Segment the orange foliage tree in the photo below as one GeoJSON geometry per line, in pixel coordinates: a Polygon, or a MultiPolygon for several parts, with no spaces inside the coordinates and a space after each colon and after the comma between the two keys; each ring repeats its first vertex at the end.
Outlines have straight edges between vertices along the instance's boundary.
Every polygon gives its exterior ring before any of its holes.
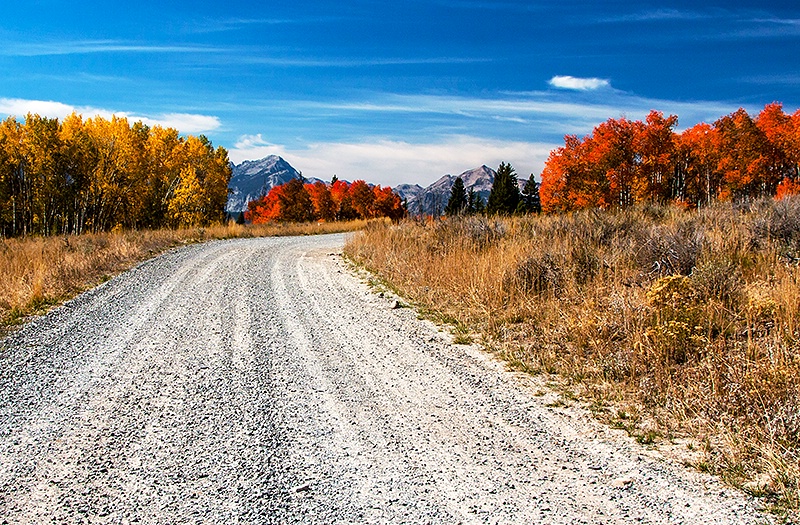
{"type": "Polygon", "coordinates": [[[541,202],[544,211],[564,211],[592,207],[625,207],[638,202],[680,202],[692,207],[706,205],[717,199],[740,199],[766,195],[783,196],[800,192],[800,110],[788,116],[779,103],[768,104],[755,120],[743,108],[719,119],[712,125],[700,123],[678,134],[674,130],[678,120],[674,114],[666,117],[661,112],[651,111],[644,122],[622,119],[610,119],[596,127],[591,134],[581,139],[573,135],[565,137],[565,145],[551,152],[541,175],[541,202]]]}
{"type": "Polygon", "coordinates": [[[399,196],[390,187],[370,186],[362,180],[356,181],[351,184],[338,179],[330,185],[320,182],[305,185],[297,178],[287,183],[273,187],[265,197],[248,203],[248,209],[245,213],[245,219],[253,223],[282,222],[331,221],[387,217],[393,220],[399,220],[406,214],[399,196]]]}

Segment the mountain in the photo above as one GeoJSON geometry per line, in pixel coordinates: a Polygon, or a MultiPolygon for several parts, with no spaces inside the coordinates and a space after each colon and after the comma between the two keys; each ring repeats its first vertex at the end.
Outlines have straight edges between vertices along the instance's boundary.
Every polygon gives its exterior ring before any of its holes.
{"type": "MultiPolygon", "coordinates": [[[[457,177],[449,174],[442,177],[430,185],[413,195],[409,194],[408,201],[408,210],[410,215],[442,215],[449,199],[452,187],[457,177]]],[[[484,166],[463,172],[460,176],[467,190],[471,189],[486,202],[488,198],[496,173],[494,169],[484,166]]]]}
{"type": "Polygon", "coordinates": [[[412,185],[408,184],[400,184],[392,188],[395,193],[402,199],[400,200],[410,201],[416,198],[424,191],[423,187],[417,184],[412,185]]]}
{"type": "Polygon", "coordinates": [[[226,212],[233,215],[247,210],[247,203],[267,194],[272,187],[285,183],[292,179],[300,176],[299,172],[281,157],[275,155],[271,155],[259,160],[247,161],[232,166],[232,174],[229,186],[230,191],[226,207],[226,212]]]}

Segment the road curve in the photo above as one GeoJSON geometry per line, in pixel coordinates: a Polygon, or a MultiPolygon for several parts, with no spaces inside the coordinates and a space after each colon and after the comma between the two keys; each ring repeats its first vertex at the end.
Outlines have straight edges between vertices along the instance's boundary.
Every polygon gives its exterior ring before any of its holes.
{"type": "Polygon", "coordinates": [[[536,380],[514,374],[475,347],[450,345],[448,335],[372,292],[340,260],[343,235],[296,238],[237,239],[184,247],[155,258],[52,311],[3,341],[0,350],[0,523],[567,523],[733,524],[769,521],[745,497],[710,478],[656,458],[618,432],[602,427],[577,409],[548,408],[548,396],[535,395],[536,380]]]}

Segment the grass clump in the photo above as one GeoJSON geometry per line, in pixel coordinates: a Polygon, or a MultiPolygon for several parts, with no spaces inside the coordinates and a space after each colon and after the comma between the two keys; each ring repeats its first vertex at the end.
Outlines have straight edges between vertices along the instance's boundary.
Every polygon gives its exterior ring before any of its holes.
{"type": "Polygon", "coordinates": [[[415,304],[471,329],[519,370],[559,374],[593,404],[626,408],[602,410],[601,416],[650,444],[666,436],[688,436],[706,444],[703,465],[735,484],[766,496],[788,510],[797,511],[800,477],[800,270],[800,198],[779,200],[762,200],[740,204],[722,203],[698,211],[648,205],[615,212],[583,211],[569,214],[491,219],[476,217],[427,222],[407,221],[398,226],[375,225],[350,238],[344,254],[378,275],[415,304]]]}

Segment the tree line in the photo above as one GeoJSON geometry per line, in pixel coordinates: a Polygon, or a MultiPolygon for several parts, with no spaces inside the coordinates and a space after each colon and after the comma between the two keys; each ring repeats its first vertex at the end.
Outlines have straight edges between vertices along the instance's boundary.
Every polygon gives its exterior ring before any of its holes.
{"type": "Polygon", "coordinates": [[[215,148],[205,136],[181,136],[177,130],[158,126],[149,127],[138,121],[131,125],[125,118],[84,118],[74,113],[62,120],[28,114],[22,123],[12,116],[0,123],[0,234],[5,237],[34,234],[48,235],[106,231],[115,228],[153,228],[202,225],[223,220],[231,171],[227,151],[221,147],[215,148]]]}
{"type": "Polygon", "coordinates": [[[471,188],[467,190],[461,177],[457,177],[453,184],[445,211],[446,216],[483,214],[494,215],[503,215],[537,213],[541,211],[539,188],[532,173],[521,190],[514,168],[509,163],[501,162],[494,179],[487,202],[484,204],[482,197],[471,188]]]}
{"type": "Polygon", "coordinates": [[[565,211],[590,207],[608,208],[625,207],[638,202],[676,202],[692,208],[705,205],[717,200],[735,200],[763,196],[781,196],[800,192],[800,110],[791,115],[786,114],[779,103],[768,104],[754,119],[743,108],[711,124],[700,123],[680,133],[674,132],[679,117],[652,111],[643,121],[631,121],[625,118],[611,119],[594,128],[591,134],[581,139],[574,135],[565,136],[565,145],[551,152],[541,175],[541,203],[544,211],[565,211]]]}
{"type": "Polygon", "coordinates": [[[253,223],[282,222],[338,221],[387,217],[393,220],[399,220],[405,216],[405,208],[398,195],[394,193],[390,187],[371,186],[361,179],[350,183],[338,179],[334,176],[330,184],[320,181],[313,183],[306,183],[300,178],[295,178],[284,184],[273,187],[265,197],[250,202],[244,216],[245,220],[253,223]]]}

